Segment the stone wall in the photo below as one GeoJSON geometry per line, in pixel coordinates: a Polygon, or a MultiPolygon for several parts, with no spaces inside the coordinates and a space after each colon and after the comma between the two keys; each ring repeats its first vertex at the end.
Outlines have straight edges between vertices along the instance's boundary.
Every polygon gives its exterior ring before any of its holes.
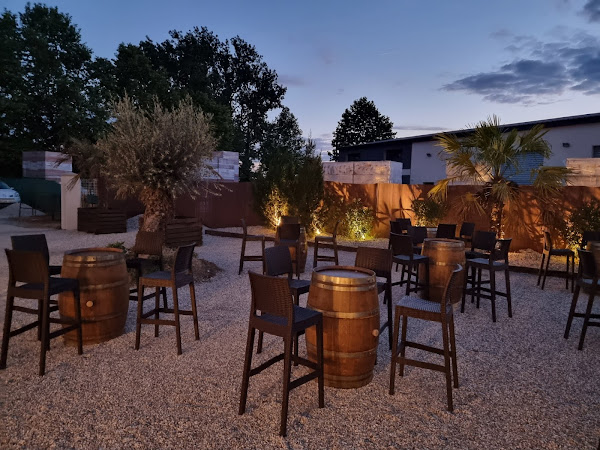
{"type": "Polygon", "coordinates": [[[341,183],[360,184],[393,183],[402,183],[402,171],[403,167],[402,163],[391,161],[358,161],[356,162],[323,162],[324,177],[324,181],[328,181],[341,183]]]}
{"type": "Polygon", "coordinates": [[[566,161],[566,167],[572,169],[575,173],[569,177],[569,183],[574,186],[593,186],[597,187],[600,186],[600,158],[568,158],[566,161]]]}
{"type": "Polygon", "coordinates": [[[220,151],[218,152],[214,152],[213,157],[208,163],[220,176],[220,177],[211,172],[203,173],[203,179],[208,180],[239,181],[239,156],[238,152],[220,151]]]}
{"type": "Polygon", "coordinates": [[[72,166],[71,159],[58,165],[58,159],[64,157],[64,154],[59,152],[39,151],[29,151],[23,152],[22,161],[23,177],[28,178],[42,178],[60,183],[62,174],[67,174],[72,172],[72,166]]]}

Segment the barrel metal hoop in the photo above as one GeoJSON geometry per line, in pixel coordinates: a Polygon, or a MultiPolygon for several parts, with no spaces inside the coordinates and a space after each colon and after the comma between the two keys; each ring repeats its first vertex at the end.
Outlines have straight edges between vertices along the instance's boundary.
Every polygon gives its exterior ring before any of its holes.
{"type": "Polygon", "coordinates": [[[331,291],[344,292],[361,292],[375,290],[376,286],[375,281],[371,284],[365,285],[348,285],[344,286],[339,284],[316,281],[312,281],[312,286],[323,289],[331,291]]]}
{"type": "Polygon", "coordinates": [[[80,290],[81,292],[94,291],[106,289],[110,289],[130,284],[128,280],[120,280],[112,283],[100,284],[96,284],[84,286],[80,286],[80,290]]]}
{"type": "MultiPolygon", "coordinates": [[[[323,350],[324,357],[333,356],[340,358],[355,359],[368,357],[372,356],[376,356],[377,352],[377,347],[364,351],[356,352],[342,352],[331,350],[323,350]]],[[[316,346],[309,342],[306,342],[307,348],[311,350],[316,352],[316,346]]],[[[348,379],[345,376],[344,379],[348,379]]]]}
{"type": "Polygon", "coordinates": [[[379,308],[366,311],[356,312],[339,312],[324,310],[315,307],[311,305],[307,306],[313,310],[321,313],[325,317],[340,319],[361,319],[371,317],[378,317],[380,312],[379,308]]]}

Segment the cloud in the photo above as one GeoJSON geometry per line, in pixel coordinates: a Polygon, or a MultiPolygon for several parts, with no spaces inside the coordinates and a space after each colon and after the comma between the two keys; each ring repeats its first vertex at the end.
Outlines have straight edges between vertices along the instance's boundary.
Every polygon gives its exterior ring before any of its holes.
{"type": "Polygon", "coordinates": [[[336,94],[338,95],[342,95],[345,91],[343,88],[339,88],[336,90],[336,94]]]}
{"type": "Polygon", "coordinates": [[[583,15],[586,16],[589,22],[600,22],[600,0],[588,0],[584,6],[582,12],[583,15]]]}
{"type": "Polygon", "coordinates": [[[513,36],[504,30],[500,30],[492,35],[498,39],[509,38],[509,44],[505,49],[516,55],[515,59],[494,70],[466,76],[443,86],[442,89],[448,91],[460,91],[481,95],[486,100],[499,103],[541,104],[557,101],[559,96],[568,91],[577,91],[587,95],[594,95],[600,93],[600,39],[585,33],[572,33],[568,40],[545,43],[529,36],[513,36]]]}
{"type": "Polygon", "coordinates": [[[302,78],[297,76],[291,75],[281,74],[279,75],[278,76],[278,81],[284,85],[287,86],[304,86],[306,85],[306,81],[302,78]]]}

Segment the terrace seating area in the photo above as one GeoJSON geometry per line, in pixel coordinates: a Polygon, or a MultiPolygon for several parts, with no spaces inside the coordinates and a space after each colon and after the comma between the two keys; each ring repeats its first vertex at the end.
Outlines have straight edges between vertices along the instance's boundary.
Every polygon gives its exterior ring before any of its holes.
{"type": "MultiPolygon", "coordinates": [[[[504,312],[491,321],[491,302],[482,300],[479,311],[470,303],[463,314],[454,309],[455,338],[460,387],[452,389],[453,413],[447,411],[447,387],[442,374],[417,367],[404,367],[404,377],[396,379],[394,396],[389,396],[392,355],[385,332],[380,335],[372,382],[358,389],[324,388],[324,408],[319,405],[317,380],[300,385],[288,393],[286,438],[278,435],[282,424],[282,365],[270,368],[250,378],[243,415],[238,416],[251,304],[249,271],[262,272],[260,259],[240,269],[240,238],[205,235],[203,245],[195,248],[196,256],[214,263],[222,269],[211,281],[195,283],[199,340],[193,339],[194,320],[181,320],[181,356],[175,350],[176,328],[164,327],[156,338],[153,327],[140,327],[142,345],[135,352],[137,302],[130,302],[124,334],[101,344],[86,346],[82,355],[64,345],[60,338],[51,340],[43,378],[37,375],[40,344],[33,330],[11,339],[6,369],[0,371],[3,394],[1,418],[3,424],[2,447],[124,447],[333,448],[413,447],[418,448],[547,448],[595,448],[598,444],[600,416],[598,374],[600,370],[600,331],[589,326],[582,351],[577,350],[584,319],[576,314],[570,327],[570,339],[563,338],[573,296],[562,278],[548,275],[543,291],[536,286],[537,273],[510,273],[512,319],[504,312]]],[[[10,235],[44,233],[48,243],[50,264],[59,265],[66,250],[104,245],[118,240],[133,247],[137,231],[100,236],[68,231],[21,229],[0,224],[0,245],[11,248],[10,235]]],[[[441,344],[440,323],[410,318],[407,340],[438,348],[441,344]]],[[[285,350],[282,338],[266,337],[261,353],[253,355],[252,367],[269,361],[285,350]]],[[[9,267],[4,257],[0,262],[0,311],[5,311],[9,267]]],[[[402,271],[391,270],[392,305],[397,305],[407,289],[398,285],[402,271]]],[[[295,275],[287,283],[310,280],[314,249],[308,248],[306,271],[295,275]]],[[[179,290],[179,308],[191,310],[193,299],[187,289],[179,290]]],[[[355,266],[356,253],[339,250],[339,265],[355,266]]],[[[291,367],[291,383],[310,374],[310,369],[301,365],[291,367]]],[[[582,287],[577,312],[586,312],[590,289],[582,287]]],[[[387,305],[380,300],[380,324],[387,322],[387,305]]],[[[13,328],[27,323],[29,318],[14,314],[13,328]]],[[[387,238],[364,244],[387,249],[387,238]]],[[[504,286],[504,270],[496,271],[496,285],[504,286]]],[[[306,357],[306,344],[300,339],[299,357],[306,357]]],[[[430,364],[438,362],[437,355],[421,356],[430,364]]],[[[249,226],[248,233],[260,235],[263,231],[249,226]]],[[[305,295],[298,297],[301,308],[307,305],[305,295]]],[[[173,302],[172,289],[166,289],[169,302],[173,302]]],[[[250,250],[261,250],[261,241],[250,250]]]]}

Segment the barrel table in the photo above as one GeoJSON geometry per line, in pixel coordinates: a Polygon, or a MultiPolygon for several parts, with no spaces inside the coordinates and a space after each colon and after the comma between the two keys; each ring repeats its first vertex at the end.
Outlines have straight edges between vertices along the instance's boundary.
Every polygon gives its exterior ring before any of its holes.
{"type": "MultiPolygon", "coordinates": [[[[368,384],[372,379],[377,350],[380,323],[376,279],[373,271],[356,267],[338,266],[316,267],[313,271],[307,306],[311,309],[321,312],[323,316],[324,382],[326,386],[341,388],[356,388],[368,384]]],[[[313,326],[306,330],[306,343],[309,360],[316,361],[316,333],[313,326]]]]}
{"type": "MultiPolygon", "coordinates": [[[[126,322],[129,304],[129,281],[124,254],[121,250],[112,248],[87,248],[68,251],[64,254],[61,276],[69,278],[78,278],[80,285],[80,302],[81,308],[83,344],[87,345],[99,343],[120,336],[123,332],[126,322]]],[[[71,292],[59,294],[59,314],[64,317],[75,317],[74,303],[71,292]]],[[[70,332],[63,335],[67,344],[76,344],[76,332],[70,332]]]]}
{"type": "MultiPolygon", "coordinates": [[[[461,264],[465,268],[465,245],[463,241],[439,238],[428,238],[423,241],[422,254],[429,257],[429,275],[430,279],[429,296],[429,300],[442,303],[446,285],[457,264],[461,264]]],[[[461,277],[454,293],[454,299],[461,299],[464,279],[464,272],[461,272],[461,277]]],[[[427,291],[421,291],[421,296],[425,297],[427,291]]]]}

